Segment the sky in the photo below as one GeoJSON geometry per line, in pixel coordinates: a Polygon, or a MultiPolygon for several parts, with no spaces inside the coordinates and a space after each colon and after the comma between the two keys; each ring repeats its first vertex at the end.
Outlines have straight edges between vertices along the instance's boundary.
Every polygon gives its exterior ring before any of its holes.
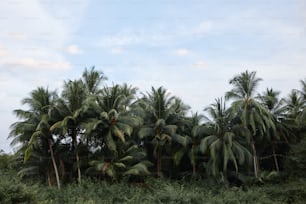
{"type": "Polygon", "coordinates": [[[60,92],[64,80],[80,78],[85,67],[95,66],[97,70],[103,71],[108,78],[108,83],[127,83],[136,87],[142,92],[148,92],[152,86],[156,87],[163,86],[173,95],[180,97],[185,103],[191,106],[191,111],[203,113],[203,109],[213,102],[215,98],[223,96],[225,92],[230,90],[229,80],[234,76],[246,70],[257,72],[257,76],[263,79],[258,88],[259,93],[269,87],[281,92],[284,97],[293,89],[300,88],[299,80],[306,78],[306,0],[146,0],[0,0],[0,148],[7,152],[15,151],[7,139],[10,129],[10,125],[18,120],[13,114],[14,109],[27,108],[21,105],[21,100],[37,87],[42,86],[60,92]]]}

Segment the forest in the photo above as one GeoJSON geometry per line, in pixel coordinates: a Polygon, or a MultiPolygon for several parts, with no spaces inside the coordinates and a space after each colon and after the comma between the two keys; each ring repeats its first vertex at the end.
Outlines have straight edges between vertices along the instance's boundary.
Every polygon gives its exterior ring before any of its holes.
{"type": "Polygon", "coordinates": [[[14,110],[17,120],[11,126],[9,138],[15,151],[12,155],[0,151],[0,203],[225,203],[304,203],[306,198],[306,78],[300,80],[300,87],[296,87],[284,98],[280,98],[281,92],[276,88],[268,88],[262,93],[258,93],[258,86],[262,80],[255,71],[245,71],[241,73],[234,73],[224,94],[210,104],[203,104],[203,113],[192,113],[191,108],[178,97],[170,94],[165,87],[152,87],[148,92],[142,92],[132,85],[118,84],[106,85],[107,77],[103,72],[94,67],[84,70],[79,79],[66,80],[60,93],[45,87],[38,87],[32,90],[27,97],[21,100],[23,108],[14,110]]]}

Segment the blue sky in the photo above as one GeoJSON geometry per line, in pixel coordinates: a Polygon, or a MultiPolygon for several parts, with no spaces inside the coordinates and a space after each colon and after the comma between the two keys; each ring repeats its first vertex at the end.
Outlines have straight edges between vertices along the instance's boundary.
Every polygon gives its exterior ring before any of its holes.
{"type": "Polygon", "coordinates": [[[71,0],[26,0],[1,0],[0,5],[0,148],[11,152],[7,138],[10,125],[17,120],[12,113],[13,109],[22,108],[20,101],[39,85],[60,91],[63,80],[79,78],[85,67],[94,66],[105,73],[109,79],[108,83],[127,83],[137,87],[144,93],[152,86],[163,86],[191,106],[193,112],[200,111],[231,88],[228,84],[230,78],[246,69],[257,71],[259,77],[264,79],[259,88],[260,92],[269,86],[278,90],[285,96],[294,88],[299,88],[299,80],[306,77],[306,2],[302,0],[218,0],[214,1],[204,0],[124,0],[85,0],[81,1],[71,0]]]}

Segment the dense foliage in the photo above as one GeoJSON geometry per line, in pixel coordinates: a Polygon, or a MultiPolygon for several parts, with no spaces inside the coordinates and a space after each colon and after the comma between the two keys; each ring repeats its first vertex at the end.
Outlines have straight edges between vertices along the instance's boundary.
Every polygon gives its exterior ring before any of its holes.
{"type": "MultiPolygon", "coordinates": [[[[288,97],[281,99],[278,92],[269,88],[263,93],[256,92],[256,88],[262,79],[258,78],[255,72],[246,71],[233,77],[229,82],[232,87],[226,94],[204,109],[205,115],[197,114],[189,115],[190,107],[179,98],[170,95],[164,87],[153,88],[148,92],[140,94],[135,87],[125,84],[108,86],[104,83],[107,79],[104,73],[93,68],[85,70],[80,79],[65,81],[63,89],[60,94],[42,87],[33,90],[28,97],[21,101],[29,108],[13,111],[20,120],[12,124],[10,136],[13,145],[18,146],[17,151],[13,156],[1,154],[0,167],[6,167],[9,156],[14,170],[25,179],[33,179],[41,181],[39,185],[46,183],[50,186],[57,185],[58,189],[66,185],[61,196],[51,199],[58,192],[54,189],[46,194],[42,192],[43,199],[51,203],[89,203],[112,202],[107,194],[111,192],[115,195],[112,199],[118,199],[118,202],[163,202],[202,203],[210,199],[222,204],[225,200],[229,203],[245,202],[251,198],[260,203],[289,202],[283,194],[280,200],[275,199],[267,187],[262,188],[262,194],[250,188],[247,192],[237,189],[225,191],[207,188],[203,189],[203,182],[210,182],[227,187],[232,185],[243,186],[250,184],[263,184],[273,176],[285,180],[292,176],[304,178],[305,160],[306,103],[306,80],[301,81],[302,89],[294,89],[288,97]],[[141,189],[127,188],[128,184],[149,182],[151,186],[141,189]],[[190,178],[195,181],[185,189],[183,178],[190,178]],[[82,198],[70,196],[72,194],[82,194],[82,198]],[[75,181],[79,185],[78,189],[73,188],[75,181]],[[106,183],[116,183],[117,188],[106,183]],[[215,196],[222,193],[220,199],[215,196]],[[164,178],[159,180],[152,177],[164,178]]],[[[18,184],[16,192],[27,199],[42,199],[28,194],[23,184],[18,184]]],[[[1,181],[1,193],[6,192],[5,181],[1,181]]],[[[299,196],[306,196],[305,190],[297,189],[299,196]]],[[[38,192],[43,188],[33,185],[33,190],[38,192]]],[[[305,187],[305,180],[299,181],[305,187]]],[[[283,187],[279,192],[288,188],[283,187]]]]}
{"type": "Polygon", "coordinates": [[[210,180],[174,180],[150,178],[146,180],[146,185],[141,187],[131,186],[123,179],[121,183],[109,184],[108,182],[99,180],[83,180],[81,185],[74,183],[68,184],[63,188],[59,190],[55,187],[47,187],[41,184],[26,182],[14,177],[12,171],[11,174],[1,172],[0,176],[1,180],[0,187],[0,203],[7,204],[18,203],[41,204],[87,204],[110,203],[197,203],[215,203],[219,204],[227,203],[231,204],[242,203],[261,203],[265,204],[294,203],[304,203],[306,196],[306,181],[302,180],[282,181],[282,183],[267,183],[261,186],[250,186],[247,188],[241,188],[235,187],[227,188],[220,186],[213,185],[210,180]]]}

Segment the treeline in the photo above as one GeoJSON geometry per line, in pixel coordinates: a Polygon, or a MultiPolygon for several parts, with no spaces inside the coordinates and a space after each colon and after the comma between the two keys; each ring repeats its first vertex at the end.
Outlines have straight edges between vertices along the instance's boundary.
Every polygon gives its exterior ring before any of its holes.
{"type": "Polygon", "coordinates": [[[181,178],[185,176],[193,176],[203,178],[210,178],[227,183],[233,178],[240,179],[244,176],[258,178],[261,172],[281,172],[298,173],[305,168],[305,145],[306,115],[306,80],[301,81],[301,89],[294,90],[284,99],[279,98],[280,92],[270,89],[258,94],[256,89],[261,80],[254,72],[245,71],[233,77],[229,82],[232,89],[204,110],[204,115],[197,113],[188,116],[190,109],[180,98],[170,95],[164,87],[153,88],[148,92],[140,94],[135,87],[125,84],[108,86],[104,83],[107,79],[104,73],[93,68],[84,70],[81,79],[65,81],[61,94],[42,87],[35,88],[22,102],[28,109],[13,110],[19,120],[11,126],[10,137],[16,149],[14,165],[22,176],[41,179],[51,186],[57,184],[59,189],[62,184],[76,181],[81,183],[83,176],[106,180],[118,181],[124,178],[143,178],[150,175],[158,177],[181,178]]]}

